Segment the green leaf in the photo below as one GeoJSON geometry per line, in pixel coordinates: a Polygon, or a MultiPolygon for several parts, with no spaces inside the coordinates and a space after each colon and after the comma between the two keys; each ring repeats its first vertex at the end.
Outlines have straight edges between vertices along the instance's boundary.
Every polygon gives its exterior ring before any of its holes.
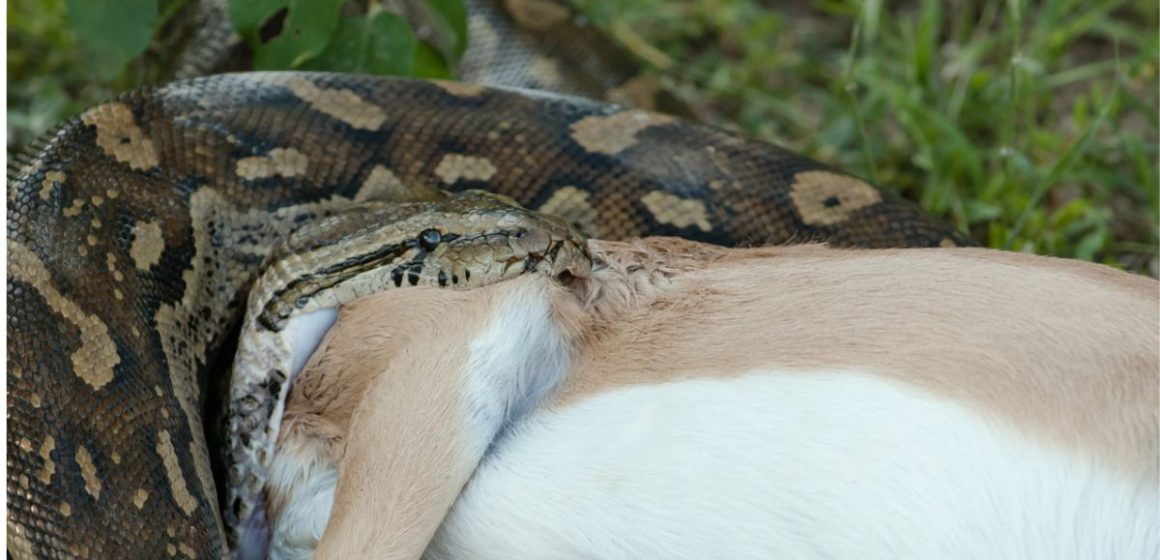
{"type": "Polygon", "coordinates": [[[1107,243],[1109,235],[1107,229],[1100,228],[1095,231],[1083,237],[1076,245],[1074,254],[1076,258],[1089,261],[1093,260],[1097,253],[1101,251],[1107,243]]]}
{"type": "Polygon", "coordinates": [[[433,46],[426,42],[420,42],[416,47],[414,52],[413,75],[415,77],[435,79],[451,79],[453,76],[451,69],[447,62],[440,52],[433,46]]]}
{"type": "Polygon", "coordinates": [[[290,0],[231,0],[229,6],[229,16],[234,28],[250,43],[251,47],[257,47],[258,32],[262,25],[272,16],[280,10],[286,7],[290,0]]]}
{"type": "Polygon", "coordinates": [[[407,22],[393,13],[380,12],[373,16],[355,16],[342,18],[339,23],[332,39],[324,52],[303,66],[308,69],[358,73],[389,74],[406,76],[411,74],[417,41],[407,22]]]}
{"type": "Polygon", "coordinates": [[[281,34],[255,49],[254,64],[255,70],[281,70],[298,68],[305,62],[321,53],[328,45],[338,25],[339,10],[344,0],[290,0],[288,13],[281,34]]]}
{"type": "Polygon", "coordinates": [[[68,19],[80,45],[87,54],[90,68],[101,80],[108,81],[118,76],[128,62],[145,51],[153,35],[153,27],[158,15],[158,0],[67,0],[68,19]]]}
{"type": "Polygon", "coordinates": [[[1002,209],[1000,206],[977,199],[968,199],[964,205],[964,209],[968,222],[974,224],[974,223],[990,221],[999,218],[1002,214],[1002,209]]]}
{"type": "Polygon", "coordinates": [[[1089,211],[1090,205],[1086,199],[1073,199],[1054,211],[1050,217],[1050,222],[1052,226],[1057,227],[1065,226],[1078,219],[1089,211]]]}
{"type": "Polygon", "coordinates": [[[426,4],[429,9],[431,23],[435,28],[437,36],[444,37],[447,44],[447,52],[442,53],[449,66],[453,66],[459,62],[467,47],[467,11],[463,0],[426,0],[426,4]]]}

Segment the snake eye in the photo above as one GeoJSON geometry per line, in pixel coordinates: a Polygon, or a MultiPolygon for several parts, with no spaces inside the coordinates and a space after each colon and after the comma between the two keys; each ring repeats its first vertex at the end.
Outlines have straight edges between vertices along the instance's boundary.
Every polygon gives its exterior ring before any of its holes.
{"type": "Polygon", "coordinates": [[[420,233],[418,239],[418,243],[423,250],[430,251],[434,250],[442,240],[441,232],[435,229],[427,229],[420,233]]]}

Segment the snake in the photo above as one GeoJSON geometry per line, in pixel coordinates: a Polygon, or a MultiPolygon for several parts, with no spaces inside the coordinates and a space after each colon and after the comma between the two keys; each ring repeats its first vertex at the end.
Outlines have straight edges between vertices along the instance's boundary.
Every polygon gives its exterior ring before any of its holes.
{"type": "MultiPolygon", "coordinates": [[[[135,90],[91,108],[46,135],[8,169],[8,552],[14,558],[221,557],[229,554],[222,517],[223,484],[207,440],[207,403],[227,372],[248,295],[273,250],[293,231],[398,192],[483,190],[501,194],[538,213],[560,217],[586,237],[612,239],[668,234],[731,247],[815,241],[846,247],[931,247],[973,244],[954,227],[866,181],[777,146],[665,113],[555,93],[446,81],[302,72],[261,72],[198,77],[135,90]]],[[[539,32],[564,41],[563,22],[551,11],[539,32]]]]}

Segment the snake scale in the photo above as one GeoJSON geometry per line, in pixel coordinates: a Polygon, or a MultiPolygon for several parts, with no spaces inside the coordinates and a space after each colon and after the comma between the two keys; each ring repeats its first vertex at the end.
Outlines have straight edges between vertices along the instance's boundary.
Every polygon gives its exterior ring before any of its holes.
{"type": "Polygon", "coordinates": [[[507,195],[529,208],[563,217],[589,236],[616,239],[647,235],[676,235],[724,245],[754,245],[821,239],[840,247],[935,246],[971,243],[951,227],[861,180],[774,146],[661,114],[558,95],[454,83],[365,76],[298,73],[254,73],[197,78],[131,92],[91,109],[51,133],[8,172],[8,552],[16,558],[223,557],[226,549],[204,426],[207,384],[223,374],[223,349],[239,323],[247,292],[272,246],[296,228],[382,194],[411,188],[482,189],[507,195]]]}

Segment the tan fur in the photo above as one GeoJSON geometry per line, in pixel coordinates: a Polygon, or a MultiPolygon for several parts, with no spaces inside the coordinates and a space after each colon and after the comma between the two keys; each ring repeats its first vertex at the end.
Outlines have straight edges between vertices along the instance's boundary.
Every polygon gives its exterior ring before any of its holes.
{"type": "Polygon", "coordinates": [[[426,290],[415,290],[408,305],[394,307],[388,323],[397,321],[398,329],[383,328],[383,316],[375,316],[373,298],[367,307],[357,306],[344,309],[339,320],[347,324],[335,329],[303,373],[300,396],[287,405],[298,417],[310,418],[300,405],[312,404],[310,412],[327,419],[344,435],[344,452],[338,453],[339,480],[326,538],[321,541],[316,558],[418,558],[475,465],[458,455],[463,446],[461,395],[467,353],[464,341],[486,321],[490,302],[456,293],[429,294],[426,290]],[[356,340],[372,353],[333,351],[335,341],[356,340]],[[427,352],[413,341],[442,340],[438,352],[427,352]],[[442,477],[454,478],[459,470],[459,484],[443,485],[442,477]],[[412,449],[423,453],[375,453],[395,449],[412,449]],[[328,371],[325,386],[314,371],[328,371]],[[402,543],[395,537],[401,535],[412,537],[402,543]],[[361,358],[352,362],[343,361],[350,356],[361,358]],[[351,337],[342,336],[347,330],[357,334],[351,337]]]}
{"type": "MultiPolygon", "coordinates": [[[[291,454],[302,463],[321,460],[338,467],[339,475],[333,512],[315,558],[418,558],[480,459],[463,450],[471,448],[465,408],[470,344],[487,325],[494,308],[513,291],[545,288],[544,281],[525,277],[464,293],[423,287],[383,292],[342,308],[338,320],[304,368],[289,397],[277,452],[291,454]]],[[[267,508],[272,520],[282,516],[290,486],[299,480],[271,480],[267,508]]],[[[575,297],[563,298],[555,320],[566,332],[574,332],[579,305],[575,297]]],[[[557,286],[546,286],[552,293],[565,293],[557,286]]]]}
{"type": "MultiPolygon", "coordinates": [[[[1160,283],[1087,263],[974,249],[856,251],[810,246],[751,249],[725,249],[671,238],[654,238],[631,243],[591,242],[598,263],[592,277],[548,292],[564,330],[577,333],[576,359],[563,387],[544,406],[559,407],[624,386],[703,376],[731,377],[762,369],[808,372],[848,368],[889,377],[995,416],[1036,439],[1045,439],[1100,461],[1134,479],[1156,477],[1160,425],[1160,283]]],[[[334,511],[318,557],[388,556],[362,547],[387,543],[399,557],[417,558],[466,479],[455,478],[470,468],[456,452],[463,444],[458,413],[468,344],[481,333],[499,300],[544,278],[535,276],[467,292],[412,289],[389,292],[348,305],[292,390],[279,449],[301,449],[299,438],[320,438],[345,451],[330,454],[341,470],[334,511]]],[[[285,507],[272,495],[272,519],[285,507]]]]}
{"type": "Polygon", "coordinates": [[[812,370],[846,368],[872,371],[996,414],[1025,431],[1087,452],[1129,470],[1156,469],[1160,402],[1160,283],[1089,263],[978,249],[842,250],[811,246],[724,250],[676,239],[655,238],[635,243],[595,242],[596,252],[609,266],[596,270],[587,290],[595,310],[578,353],[580,361],[557,398],[557,406],[621,386],[700,376],[737,376],[756,369],[812,370]]]}

